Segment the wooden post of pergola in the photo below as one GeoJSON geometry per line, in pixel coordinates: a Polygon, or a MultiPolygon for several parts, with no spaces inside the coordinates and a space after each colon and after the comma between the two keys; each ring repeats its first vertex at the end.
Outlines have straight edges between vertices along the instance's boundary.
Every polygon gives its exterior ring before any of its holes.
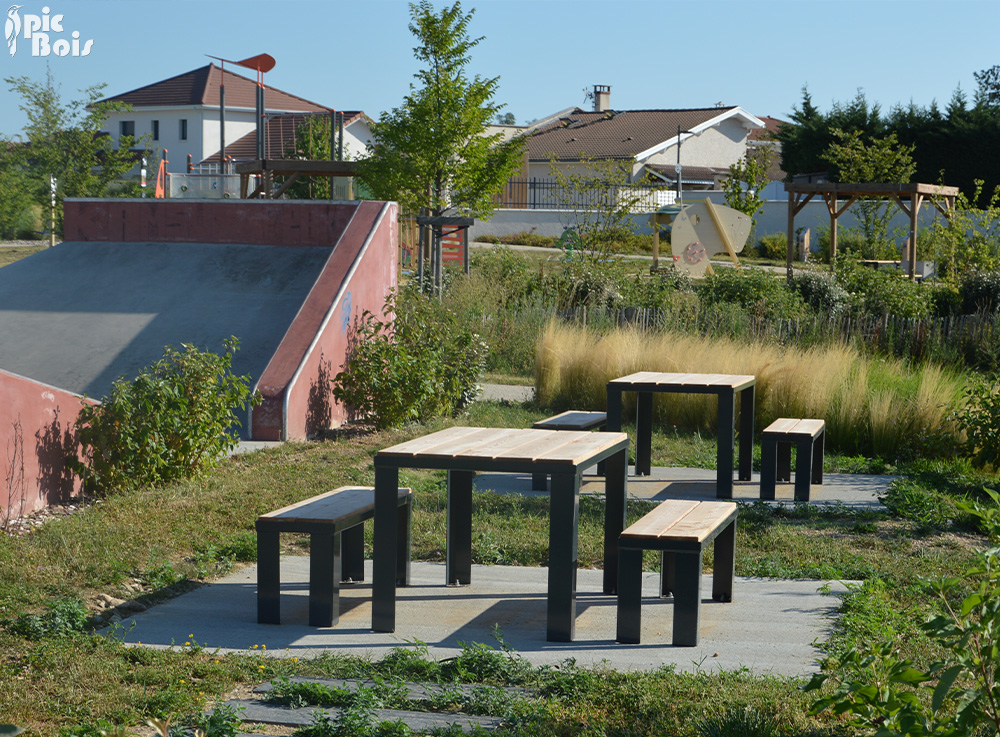
{"type": "Polygon", "coordinates": [[[959,188],[919,183],[835,183],[807,184],[787,183],[785,189],[789,196],[786,260],[787,276],[791,281],[795,234],[794,218],[814,196],[822,196],[830,216],[830,259],[831,271],[835,268],[838,218],[856,201],[862,197],[892,199],[909,218],[910,226],[905,257],[908,261],[908,276],[915,277],[916,251],[919,209],[928,197],[937,210],[950,222],[959,188]],[[840,200],[846,200],[846,204],[838,207],[840,200]]]}

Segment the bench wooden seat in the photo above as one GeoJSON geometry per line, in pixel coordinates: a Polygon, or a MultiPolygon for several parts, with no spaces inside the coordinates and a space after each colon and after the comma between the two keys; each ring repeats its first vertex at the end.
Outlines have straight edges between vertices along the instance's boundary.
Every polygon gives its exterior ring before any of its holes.
{"type": "MultiPolygon", "coordinates": [[[[259,516],[256,522],[257,541],[258,609],[258,623],[280,624],[280,533],[308,533],[310,538],[309,626],[326,627],[335,625],[339,619],[339,590],[341,581],[364,581],[364,521],[374,517],[374,487],[342,487],[259,516]]],[[[410,533],[412,510],[412,490],[400,487],[398,494],[399,505],[406,511],[398,516],[397,585],[408,585],[410,575],[410,533]]]]}
{"type": "MultiPolygon", "coordinates": [[[[604,428],[607,418],[606,412],[569,410],[548,418],[533,423],[532,428],[537,429],[585,431],[604,428]]],[[[538,473],[532,475],[532,491],[547,491],[547,474],[538,473]]],[[[599,463],[597,471],[598,475],[603,475],[603,463],[599,463]]]]}
{"type": "Polygon", "coordinates": [[[661,569],[660,588],[661,596],[674,595],[672,644],[682,646],[694,646],[698,644],[700,613],[702,564],[705,546],[715,539],[713,570],[712,599],[729,603],[733,597],[737,506],[734,502],[675,500],[666,500],[621,533],[619,540],[619,560],[617,626],[617,642],[639,644],[641,634],[642,562],[644,550],[661,550],[661,569]]]}
{"type": "Polygon", "coordinates": [[[810,501],[810,483],[823,484],[823,464],[825,440],[825,421],[821,419],[805,419],[779,418],[763,430],[761,437],[761,472],[760,499],[775,500],[775,486],[778,481],[787,482],[791,480],[791,445],[796,445],[797,455],[794,494],[795,501],[810,501]]]}

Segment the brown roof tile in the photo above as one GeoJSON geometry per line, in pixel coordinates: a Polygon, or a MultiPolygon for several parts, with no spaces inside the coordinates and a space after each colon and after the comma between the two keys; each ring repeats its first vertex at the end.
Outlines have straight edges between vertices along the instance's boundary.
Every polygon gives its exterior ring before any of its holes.
{"type": "MultiPolygon", "coordinates": [[[[224,79],[226,91],[226,107],[256,108],[256,82],[228,70],[224,71],[213,63],[198,69],[118,95],[110,97],[105,100],[126,102],[134,107],[197,105],[219,106],[219,83],[224,79]]],[[[266,85],[265,99],[267,109],[308,112],[328,111],[329,108],[266,85]]]]}
{"type": "Polygon", "coordinates": [[[530,161],[558,160],[578,160],[582,152],[589,157],[603,159],[628,159],[676,136],[678,125],[683,130],[691,129],[733,109],[713,107],[696,109],[644,110],[589,112],[578,108],[560,119],[532,133],[528,138],[527,144],[530,161]]]}

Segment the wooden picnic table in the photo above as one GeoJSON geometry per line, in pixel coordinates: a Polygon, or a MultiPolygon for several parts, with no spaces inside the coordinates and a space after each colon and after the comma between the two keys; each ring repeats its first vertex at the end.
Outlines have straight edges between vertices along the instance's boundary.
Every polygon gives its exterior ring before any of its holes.
{"type": "Polygon", "coordinates": [[[731,499],[733,495],[733,466],[735,442],[735,396],[740,393],[740,435],[738,479],[751,480],[755,377],[751,375],[645,372],[638,372],[607,382],[607,432],[620,432],[622,425],[622,395],[626,392],[637,392],[636,427],[636,475],[649,475],[651,471],[652,400],[654,392],[715,394],[718,398],[717,487],[717,498],[731,499]]]}
{"type": "Polygon", "coordinates": [[[397,495],[399,468],[446,469],[447,475],[448,516],[445,584],[471,584],[472,490],[475,472],[545,473],[551,475],[547,633],[548,641],[572,641],[575,632],[577,547],[580,481],[584,470],[604,460],[606,490],[603,593],[613,594],[617,592],[618,536],[625,527],[628,435],[621,433],[466,427],[453,427],[379,451],[375,457],[375,513],[372,630],[384,632],[395,632],[397,495]]]}

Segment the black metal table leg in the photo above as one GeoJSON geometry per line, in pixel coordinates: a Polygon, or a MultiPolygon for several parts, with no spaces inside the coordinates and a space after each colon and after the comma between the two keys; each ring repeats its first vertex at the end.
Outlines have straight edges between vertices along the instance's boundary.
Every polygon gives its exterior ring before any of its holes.
{"type": "Polygon", "coordinates": [[[257,532],[257,589],[258,623],[280,624],[280,533],[276,531],[262,530],[258,525],[257,532]]]}
{"type": "Polygon", "coordinates": [[[375,463],[375,503],[373,548],[374,552],[372,592],[372,630],[382,632],[394,632],[395,626],[396,578],[398,521],[398,467],[380,464],[376,456],[375,463]]]}
{"type": "Polygon", "coordinates": [[[549,563],[548,586],[547,640],[555,642],[571,642],[575,634],[576,602],[576,585],[578,558],[577,540],[579,509],[579,490],[580,478],[578,473],[553,473],[551,482],[549,563]]]}
{"type": "Polygon", "coordinates": [[[718,393],[717,444],[717,498],[730,500],[733,496],[733,469],[735,438],[735,392],[731,389],[726,389],[718,393]]]}
{"type": "Polygon", "coordinates": [[[471,545],[472,492],[474,472],[449,470],[447,474],[447,496],[446,567],[446,585],[467,585],[471,583],[472,554],[471,545]]]}
{"type": "Polygon", "coordinates": [[[739,446],[739,480],[744,481],[752,480],[753,441],[755,402],[755,387],[751,386],[741,391],[739,446]]]}
{"type": "Polygon", "coordinates": [[[627,512],[626,506],[627,486],[627,447],[605,460],[605,519],[604,552],[603,594],[616,594],[618,584],[617,579],[618,572],[619,536],[626,526],[627,512]]]}

